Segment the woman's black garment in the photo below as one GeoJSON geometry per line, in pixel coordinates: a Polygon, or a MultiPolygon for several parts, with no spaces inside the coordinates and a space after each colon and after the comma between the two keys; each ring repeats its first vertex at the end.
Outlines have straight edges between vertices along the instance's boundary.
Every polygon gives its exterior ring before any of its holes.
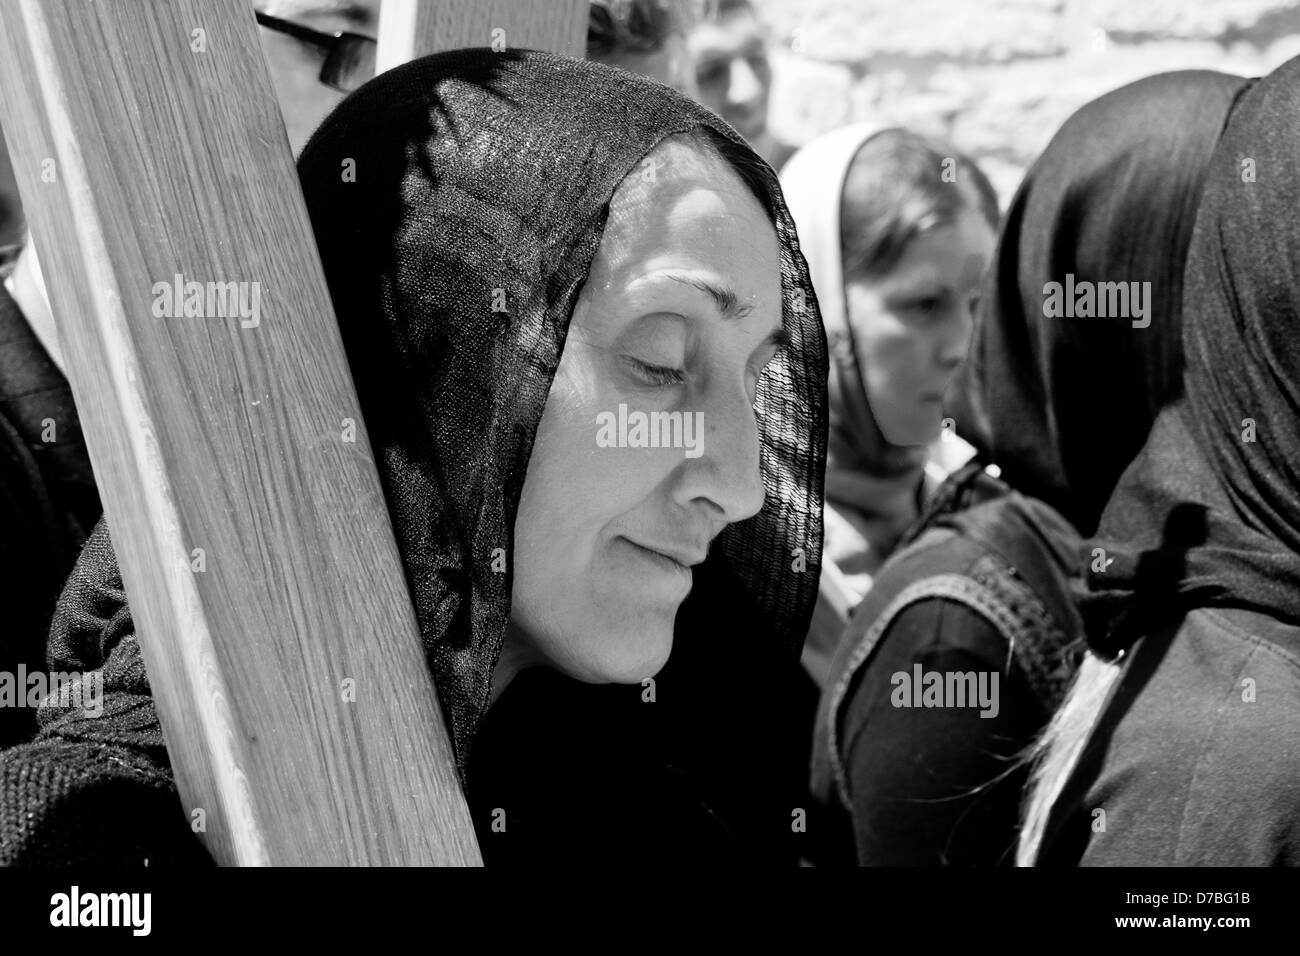
{"type": "MultiPolygon", "coordinates": [[[[44,672],[46,638],[59,591],[72,568],[78,552],[102,509],[68,381],[48,356],[8,290],[0,282],[0,577],[6,620],[0,631],[0,680],[12,682],[0,688],[0,748],[28,739],[36,731],[35,698],[27,692],[42,685],[20,678],[44,672]]],[[[7,259],[14,250],[3,250],[0,259],[7,259]]],[[[9,274],[10,266],[1,266],[0,276],[9,274]]]]}
{"type": "MultiPolygon", "coordinates": [[[[520,673],[486,715],[471,759],[468,794],[480,846],[488,865],[573,860],[654,866],[672,861],[767,864],[811,857],[806,795],[807,737],[794,694],[803,672],[796,667],[776,666],[751,652],[750,641],[763,627],[744,603],[692,599],[704,628],[692,637],[679,629],[671,662],[656,678],[653,687],[579,684],[541,666],[520,673]],[[499,810],[504,829],[492,826],[499,810]]],[[[725,593],[724,582],[697,582],[703,596],[725,593]]]]}
{"type": "MultiPolygon", "coordinates": [[[[796,737],[787,684],[802,674],[795,666],[771,668],[745,651],[761,625],[740,599],[701,610],[697,619],[708,622],[709,633],[679,647],[653,687],[581,684],[544,667],[524,671],[508,686],[481,725],[470,767],[469,806],[487,865],[583,862],[654,866],[668,861],[721,862],[790,860],[805,853],[806,827],[794,828],[803,779],[802,740],[796,737]],[[731,687],[745,694],[749,706],[737,707],[731,687]]],[[[61,596],[49,648],[50,667],[68,672],[102,666],[104,712],[92,718],[75,709],[41,708],[38,739],[0,756],[0,865],[190,866],[211,864],[178,797],[106,522],[99,522],[61,596]]],[[[705,582],[703,594],[725,594],[726,582],[705,582]]]]}
{"type": "Polygon", "coordinates": [[[1184,263],[1211,154],[1233,102],[1252,81],[1207,70],[1161,74],[1135,82],[1085,105],[1068,120],[1027,175],[1006,216],[980,329],[961,377],[953,411],[957,431],[975,445],[984,461],[995,461],[1011,486],[1056,508],[1083,535],[1091,534],[1122,472],[1143,445],[1157,412],[1176,395],[1181,371],[1180,321],[1184,263]],[[1086,317],[1047,314],[1045,287],[1053,282],[1079,290],[1090,287],[1109,303],[1111,283],[1126,284],[1130,312],[1134,312],[1133,283],[1151,283],[1144,316],[1086,317]]]}
{"type": "MultiPolygon", "coordinates": [[[[1036,863],[1045,866],[1104,865],[1151,866],[1300,865],[1300,752],[1295,745],[1295,728],[1300,725],[1300,627],[1271,610],[1254,610],[1245,605],[1202,606],[1187,612],[1182,596],[1164,593],[1157,582],[1149,599],[1135,581],[1136,590],[1117,592],[1121,602],[1153,601],[1141,635],[1133,642],[1133,622],[1112,632],[1128,645],[1122,677],[1092,729],[1084,756],[1053,807],[1036,863]]],[[[1185,416],[1175,407],[1159,417],[1146,448],[1117,491],[1116,503],[1152,479],[1215,510],[1231,508],[1208,477],[1194,475],[1204,464],[1185,416]]],[[[1127,566],[1132,556],[1116,550],[1127,566]]],[[[1108,508],[1102,528],[1113,519],[1108,508]]],[[[1189,307],[1187,322],[1198,321],[1189,307]]]]}
{"type": "Polygon", "coordinates": [[[950,476],[852,620],[831,667],[832,680],[822,699],[815,736],[811,783],[826,833],[815,846],[821,861],[879,866],[1009,866],[1018,827],[1019,796],[1027,771],[1016,758],[1046,722],[1063,695],[1082,646],[1070,579],[1078,538],[1062,517],[1041,502],[1019,495],[972,463],[950,476]],[[993,706],[977,706],[974,692],[961,706],[915,706],[919,689],[896,698],[902,678],[914,685],[919,674],[968,674],[984,680],[993,706]]]}
{"type": "Polygon", "coordinates": [[[1178,863],[1300,863],[1300,754],[1294,739],[1300,712],[1300,325],[1300,132],[1293,120],[1300,108],[1300,59],[1292,59],[1241,96],[1214,155],[1188,258],[1183,318],[1184,398],[1161,414],[1144,449],[1121,479],[1091,546],[1105,550],[1106,561],[1089,566],[1088,582],[1099,598],[1088,614],[1089,643],[1107,657],[1130,647],[1123,676],[1090,739],[1088,751],[1049,820],[1040,859],[1054,862],[1121,863],[1144,847],[1178,863]],[[1094,833],[1087,824],[1096,800],[1130,811],[1123,828],[1094,833]],[[1168,790],[1157,804],[1149,790],[1158,775],[1168,790]]]}
{"type": "MultiPolygon", "coordinates": [[[[721,119],[665,87],[613,68],[530,51],[471,50],[436,55],[386,72],[344,101],[315,134],[298,160],[304,193],[434,677],[487,859],[528,861],[548,840],[578,859],[609,857],[609,848],[642,845],[664,859],[693,858],[706,844],[732,859],[787,858],[799,833],[796,794],[804,774],[786,756],[803,752],[783,690],[794,674],[817,590],[826,430],[827,351],[807,273],[775,175],[721,119]],[[760,514],[721,533],[678,615],[673,652],[649,703],[639,688],[588,688],[555,675],[522,674],[478,740],[510,608],[511,573],[496,573],[495,549],[512,552],[513,526],[532,443],[560,357],[573,308],[597,249],[614,189],[663,138],[703,126],[713,130],[752,162],[780,239],[784,324],[792,342],[759,378],[756,402],[766,500],[760,514]],[[505,810],[505,838],[488,844],[495,808],[505,810]],[[563,820],[545,810],[553,797],[572,811],[563,820]],[[569,768],[569,777],[534,778],[551,765],[569,768]]],[[[67,830],[94,831],[81,823],[89,782],[103,776],[155,787],[170,774],[159,751],[124,740],[132,766],[149,765],[147,774],[119,776],[93,752],[82,752],[77,779],[60,777],[39,748],[68,734],[66,715],[34,744],[0,757],[0,795],[25,778],[48,781],[17,800],[0,800],[0,858],[41,858],[45,844],[65,847],[67,830]],[[22,815],[33,809],[44,823],[34,830],[22,815]]],[[[129,611],[122,605],[89,615],[75,593],[66,594],[51,636],[85,666],[99,666],[128,643],[129,611]]],[[[110,594],[120,588],[105,528],[77,567],[83,593],[110,594]]],[[[123,686],[139,706],[131,717],[148,725],[147,686],[123,686]]],[[[99,859],[101,845],[86,843],[83,858],[99,859]]],[[[113,835],[138,863],[128,835],[113,835]]],[[[170,843],[175,860],[189,852],[170,843]]]]}
{"type": "MultiPolygon", "coordinates": [[[[981,463],[995,462],[1013,493],[979,496],[922,522],[876,580],[871,598],[846,630],[823,703],[814,744],[813,784],[832,820],[846,815],[861,864],[1011,865],[1025,769],[1020,760],[1059,704],[1082,649],[1080,535],[1090,533],[1123,468],[1139,450],[1157,410],[1177,390],[1182,268],[1211,155],[1232,104],[1248,80],[1199,70],[1151,77],[1112,92],[1078,110],[1056,134],[1015,195],[999,240],[994,273],[954,409],[958,433],[972,440],[981,463]],[[919,665],[924,673],[998,673],[1001,702],[996,716],[980,717],[974,708],[900,708],[892,705],[893,677],[919,665]],[[1048,314],[1045,292],[1052,281],[1077,288],[1103,283],[1150,283],[1142,316],[1087,318],[1048,314]]],[[[949,495],[967,479],[960,474],[949,481],[949,495]]]]}
{"type": "Polygon", "coordinates": [[[59,599],[47,649],[51,670],[83,673],[97,667],[102,674],[102,713],[43,706],[37,712],[40,728],[35,740],[0,753],[0,865],[40,866],[101,865],[109,867],[203,865],[211,862],[190,826],[191,818],[179,801],[143,663],[105,522],[101,520],[89,537],[59,599]]]}

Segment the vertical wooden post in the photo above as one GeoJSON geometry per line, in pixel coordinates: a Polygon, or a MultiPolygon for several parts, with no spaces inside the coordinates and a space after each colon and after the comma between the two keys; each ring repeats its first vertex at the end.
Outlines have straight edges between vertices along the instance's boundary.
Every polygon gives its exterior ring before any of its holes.
{"type": "Polygon", "coordinates": [[[530,48],[581,57],[585,54],[589,0],[383,0],[378,37],[377,70],[386,70],[414,58],[445,50],[469,47],[490,47],[496,49],[530,48]]]}
{"type": "Polygon", "coordinates": [[[242,0],[81,0],[75,3],[7,0],[0,4],[0,111],[31,228],[38,241],[71,381],[98,478],[181,795],[215,859],[222,864],[381,864],[478,863],[478,850],[424,656],[391,527],[250,5],[242,0]]]}

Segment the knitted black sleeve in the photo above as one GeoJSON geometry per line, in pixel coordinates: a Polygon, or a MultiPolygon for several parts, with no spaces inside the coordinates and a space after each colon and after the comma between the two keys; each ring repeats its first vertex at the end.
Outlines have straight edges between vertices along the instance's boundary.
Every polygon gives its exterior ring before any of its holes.
{"type": "Polygon", "coordinates": [[[86,543],[60,597],[51,628],[47,659],[51,674],[79,687],[81,692],[47,697],[38,710],[39,731],[33,741],[0,752],[0,865],[60,866],[83,865],[118,867],[211,865],[211,860],[190,826],[175,785],[106,523],[102,518],[86,543]]]}

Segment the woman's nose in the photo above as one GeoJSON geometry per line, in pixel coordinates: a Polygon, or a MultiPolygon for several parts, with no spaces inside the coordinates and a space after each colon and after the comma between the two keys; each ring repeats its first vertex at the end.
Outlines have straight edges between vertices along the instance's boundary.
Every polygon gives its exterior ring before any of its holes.
{"type": "Polygon", "coordinates": [[[961,300],[939,330],[936,345],[936,362],[946,372],[952,372],[965,360],[973,332],[974,315],[972,309],[965,300],[961,300]]]}
{"type": "Polygon", "coordinates": [[[728,101],[735,105],[748,106],[756,104],[762,97],[762,84],[758,76],[748,61],[742,57],[737,57],[731,62],[728,91],[728,101]]]}
{"type": "Polygon", "coordinates": [[[701,443],[698,457],[686,459],[678,489],[679,502],[684,506],[705,505],[715,519],[730,523],[747,519],[760,511],[764,503],[765,491],[760,468],[760,436],[754,409],[744,389],[736,389],[737,394],[721,396],[700,411],[701,443]]]}

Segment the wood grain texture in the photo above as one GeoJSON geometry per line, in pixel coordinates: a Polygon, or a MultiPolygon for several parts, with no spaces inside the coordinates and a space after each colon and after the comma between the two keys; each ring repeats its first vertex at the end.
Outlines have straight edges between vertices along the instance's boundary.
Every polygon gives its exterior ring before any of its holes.
{"type": "Polygon", "coordinates": [[[184,806],[204,813],[207,847],[222,864],[478,864],[480,857],[424,654],[384,500],[250,6],[228,0],[81,0],[75,3],[5,0],[0,5],[0,111],[29,221],[42,256],[56,320],[184,806]],[[179,275],[190,281],[259,283],[259,318],[219,315],[159,317],[154,287],[179,275]]]}
{"type": "Polygon", "coordinates": [[[447,50],[467,47],[522,48],[543,50],[581,58],[585,54],[589,0],[384,0],[381,9],[376,69],[383,71],[417,57],[447,50]]]}

